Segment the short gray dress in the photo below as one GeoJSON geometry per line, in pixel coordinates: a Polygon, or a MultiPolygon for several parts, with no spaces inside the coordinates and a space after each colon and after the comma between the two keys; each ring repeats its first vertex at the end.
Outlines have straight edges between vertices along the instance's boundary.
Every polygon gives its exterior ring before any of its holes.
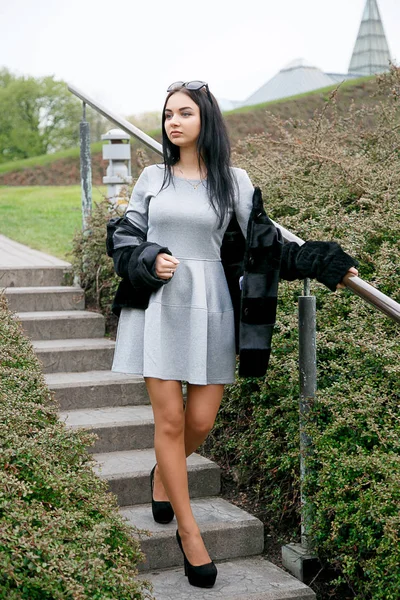
{"type": "MultiPolygon", "coordinates": [[[[217,229],[219,219],[209,202],[205,180],[194,190],[199,180],[187,180],[174,176],[171,184],[160,192],[164,173],[164,164],[155,164],[144,168],[133,190],[126,215],[142,230],[147,232],[147,240],[167,247],[180,262],[173,277],[150,296],[148,309],[123,308],[119,320],[112,371],[170,380],[178,380],[200,385],[233,383],[235,378],[235,345],[233,308],[220,256],[221,243],[232,213],[227,216],[222,229],[217,229]]],[[[237,183],[235,194],[235,213],[242,231],[246,235],[254,188],[245,170],[231,167],[237,183]]]]}

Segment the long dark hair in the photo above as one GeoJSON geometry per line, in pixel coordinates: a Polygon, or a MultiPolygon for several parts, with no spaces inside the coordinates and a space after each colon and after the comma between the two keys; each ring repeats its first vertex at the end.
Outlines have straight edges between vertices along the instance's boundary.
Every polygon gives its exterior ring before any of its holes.
{"type": "Polygon", "coordinates": [[[205,88],[198,90],[192,90],[182,87],[173,90],[167,96],[162,113],[162,139],[165,170],[164,178],[161,190],[173,181],[171,166],[175,165],[180,159],[180,148],[169,140],[165,128],[165,111],[168,100],[175,92],[184,92],[199,106],[201,123],[201,127],[197,142],[197,152],[199,168],[201,172],[201,158],[207,168],[207,190],[211,205],[219,218],[218,228],[221,228],[229,209],[233,208],[235,181],[230,165],[231,147],[226,126],[216,99],[211,93],[212,105],[205,88]]]}

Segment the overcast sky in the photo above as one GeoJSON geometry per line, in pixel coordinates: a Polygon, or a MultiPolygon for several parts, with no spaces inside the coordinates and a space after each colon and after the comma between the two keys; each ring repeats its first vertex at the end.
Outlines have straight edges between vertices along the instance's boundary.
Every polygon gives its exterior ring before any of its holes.
{"type": "MultiPolygon", "coordinates": [[[[167,0],[0,0],[0,64],[19,74],[38,76],[51,75],[72,83],[111,109],[123,115],[162,109],[168,85],[174,81],[200,79],[208,82],[211,90],[218,99],[243,100],[255,91],[289,62],[300,57],[325,71],[346,73],[366,0],[206,0],[196,1],[167,0]]],[[[400,64],[400,0],[377,0],[393,60],[400,64]]]]}

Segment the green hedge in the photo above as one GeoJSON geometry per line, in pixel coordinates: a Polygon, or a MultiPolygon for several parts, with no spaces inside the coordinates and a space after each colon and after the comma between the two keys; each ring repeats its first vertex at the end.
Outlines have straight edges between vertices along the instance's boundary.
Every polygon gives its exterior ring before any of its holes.
{"type": "Polygon", "coordinates": [[[116,497],[107,491],[107,483],[94,475],[92,458],[86,449],[96,440],[95,434],[67,428],[58,418],[58,407],[46,385],[30,341],[24,336],[20,326],[8,310],[4,294],[0,296],[0,589],[0,598],[10,600],[49,600],[65,598],[86,599],[142,599],[149,596],[150,585],[137,580],[137,564],[144,559],[137,541],[131,535],[132,531],[119,515],[116,497]]]}

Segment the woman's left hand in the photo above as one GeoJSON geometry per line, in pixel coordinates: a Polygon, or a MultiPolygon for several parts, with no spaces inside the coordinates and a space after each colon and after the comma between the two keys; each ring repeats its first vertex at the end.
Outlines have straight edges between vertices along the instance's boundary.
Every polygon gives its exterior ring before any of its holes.
{"type": "MultiPolygon", "coordinates": [[[[346,274],[346,275],[350,273],[356,275],[356,276],[358,275],[358,271],[355,267],[351,267],[346,274]]],[[[337,283],[336,289],[344,289],[346,286],[344,284],[340,283],[338,285],[337,283]]]]}

